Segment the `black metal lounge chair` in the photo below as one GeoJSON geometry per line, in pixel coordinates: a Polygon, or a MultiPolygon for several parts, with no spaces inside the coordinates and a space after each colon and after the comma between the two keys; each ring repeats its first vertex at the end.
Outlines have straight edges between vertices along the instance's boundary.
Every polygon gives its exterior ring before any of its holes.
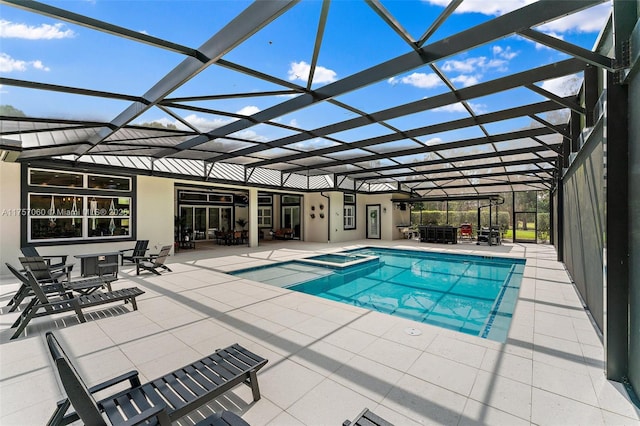
{"type": "Polygon", "coordinates": [[[168,266],[164,265],[167,257],[168,257],[172,247],[171,245],[166,245],[161,248],[160,253],[153,255],[144,257],[140,257],[136,259],[136,274],[139,275],[141,269],[149,271],[157,275],[161,275],[157,268],[163,269],[169,272],[173,272],[168,266]]]}
{"type": "MultiPolygon", "coordinates": [[[[98,279],[86,279],[73,282],[61,282],[41,283],[40,286],[45,294],[56,294],[60,296],[69,295],[69,291],[75,291],[82,294],[89,294],[104,287],[106,283],[98,279]]],[[[11,273],[20,280],[21,285],[7,305],[10,306],[9,312],[15,311],[25,298],[34,295],[29,284],[26,274],[20,271],[8,263],[5,263],[11,273]]]]}
{"type": "Polygon", "coordinates": [[[149,240],[137,240],[134,248],[130,249],[120,250],[121,266],[123,266],[125,260],[126,260],[132,263],[136,263],[136,258],[145,257],[148,249],[149,240]],[[129,252],[132,254],[125,254],[129,252]]]}
{"type": "Polygon", "coordinates": [[[358,416],[357,418],[352,421],[346,420],[343,422],[343,426],[393,426],[393,424],[376,415],[367,408],[365,408],[358,416]]]}
{"type": "MultiPolygon", "coordinates": [[[[260,394],[256,374],[268,361],[237,344],[221,349],[202,359],[157,379],[144,384],[140,382],[137,371],[132,371],[92,387],[88,388],[69,358],[52,332],[47,332],[46,337],[48,346],[67,397],[58,403],[55,411],[47,424],[51,426],[65,425],[80,420],[87,425],[106,425],[104,414],[113,425],[130,424],[139,424],[148,420],[153,424],[168,425],[242,383],[251,387],[254,401],[260,400],[260,394]],[[115,393],[99,401],[94,400],[93,394],[107,389],[128,380],[130,388],[115,393]],[[71,406],[76,411],[66,414],[71,406]]],[[[197,425],[218,425],[210,417],[197,425]]],[[[222,414],[222,419],[228,421],[220,425],[229,424],[234,416],[222,414]]]]}
{"type": "Polygon", "coordinates": [[[77,297],[69,297],[66,295],[50,299],[45,293],[41,285],[30,270],[27,270],[27,276],[29,285],[34,296],[11,327],[16,329],[11,339],[17,338],[24,331],[31,319],[59,313],[75,311],[80,322],[86,322],[83,312],[83,309],[109,303],[123,301],[131,304],[134,310],[137,310],[136,297],[145,292],[136,287],[122,289],[114,291],[104,292],[95,292],[77,297]]]}

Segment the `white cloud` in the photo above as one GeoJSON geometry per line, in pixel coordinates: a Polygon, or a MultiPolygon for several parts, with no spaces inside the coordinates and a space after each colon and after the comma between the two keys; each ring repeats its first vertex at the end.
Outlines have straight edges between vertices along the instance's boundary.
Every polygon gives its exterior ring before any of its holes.
{"type": "Polygon", "coordinates": [[[452,82],[457,83],[461,83],[463,87],[466,87],[474,85],[478,83],[479,81],[479,76],[461,74],[461,75],[458,76],[451,79],[452,82]]]}
{"type": "MultiPolygon", "coordinates": [[[[549,31],[545,31],[545,35],[546,34],[552,37],[562,40],[564,40],[564,38],[561,34],[549,31]]],[[[548,49],[553,49],[550,47],[537,42],[533,42],[535,43],[535,47],[537,50],[548,49]]],[[[532,40],[525,38],[525,40],[529,41],[533,41],[532,40]]]]}
{"type": "MultiPolygon", "coordinates": [[[[184,120],[196,128],[203,132],[209,132],[238,120],[234,118],[215,118],[211,119],[200,116],[194,113],[184,117],[184,120]]],[[[234,133],[233,136],[240,138],[262,142],[268,141],[269,139],[256,133],[254,130],[244,130],[239,132],[234,133]]],[[[191,130],[179,120],[172,120],[163,116],[163,118],[151,120],[165,125],[173,125],[180,130],[191,130]]],[[[260,111],[259,107],[253,106],[245,106],[236,113],[248,116],[260,111]]]]}
{"type": "Polygon", "coordinates": [[[251,130],[242,130],[244,131],[237,132],[230,135],[228,136],[231,136],[243,139],[248,140],[259,142],[266,142],[270,140],[266,137],[258,134],[255,131],[251,130]]]}
{"type": "Polygon", "coordinates": [[[260,110],[258,107],[249,105],[251,106],[246,106],[241,109],[236,113],[238,114],[248,116],[250,116],[258,112],[260,112],[260,110]]]}
{"type": "Polygon", "coordinates": [[[501,46],[494,46],[493,49],[493,53],[495,57],[498,57],[503,59],[507,61],[511,60],[517,56],[519,52],[514,52],[511,48],[511,46],[507,46],[506,48],[502,48],[501,46]]]}
{"type": "Polygon", "coordinates": [[[43,65],[41,61],[40,60],[36,60],[31,62],[32,66],[37,69],[46,71],[50,71],[50,68],[43,65]]]}
{"type": "Polygon", "coordinates": [[[312,150],[330,147],[337,145],[337,143],[324,139],[318,138],[308,140],[295,143],[287,146],[289,148],[300,150],[312,150]]]}
{"type": "MultiPolygon", "coordinates": [[[[288,72],[288,78],[290,81],[294,81],[298,80],[306,83],[308,80],[310,72],[310,64],[307,64],[304,60],[299,62],[293,62],[290,64],[290,68],[288,72]]],[[[321,66],[316,66],[314,72],[313,83],[330,83],[336,81],[337,77],[337,73],[334,71],[321,66]]]]}
{"type": "Polygon", "coordinates": [[[610,14],[612,6],[611,2],[607,2],[582,11],[556,20],[535,28],[545,33],[552,32],[578,32],[582,33],[587,32],[598,32],[602,29],[610,14]]]}
{"type": "Polygon", "coordinates": [[[50,68],[44,66],[40,60],[32,61],[27,61],[15,59],[5,53],[0,53],[0,72],[27,71],[29,67],[39,70],[46,71],[50,71],[50,68]]]}
{"type": "Polygon", "coordinates": [[[429,74],[421,73],[413,73],[409,75],[401,78],[393,77],[387,80],[388,84],[395,85],[401,83],[411,85],[418,88],[423,88],[427,89],[436,87],[443,84],[443,83],[437,75],[433,73],[429,74]]]}
{"type": "MultiPolygon", "coordinates": [[[[196,114],[191,114],[183,118],[188,122],[195,127],[203,131],[209,131],[223,126],[235,120],[233,119],[224,119],[220,118],[208,119],[204,117],[199,116],[196,114]]],[[[171,124],[174,124],[180,128],[179,124],[180,122],[176,121],[171,124]]]]}
{"type": "Polygon", "coordinates": [[[8,55],[4,53],[0,53],[0,72],[25,71],[26,71],[27,67],[27,62],[20,60],[16,60],[12,58],[8,55]]]}
{"type": "MultiPolygon", "coordinates": [[[[611,10],[611,1],[610,1],[556,20],[539,27],[541,31],[545,31],[565,32],[569,31],[582,32],[599,32],[603,27],[608,17],[611,10]]],[[[487,15],[496,16],[502,15],[525,6],[537,0],[464,0],[456,9],[455,13],[479,13],[487,15]]],[[[431,4],[443,7],[447,7],[451,0],[422,0],[431,4]]]]}
{"type": "MultiPolygon", "coordinates": [[[[441,107],[436,108],[431,111],[437,112],[468,112],[462,103],[458,102],[458,103],[448,105],[441,107]]],[[[486,105],[482,104],[477,104],[468,102],[468,104],[474,112],[474,113],[479,114],[486,112],[486,105]]]]}
{"type": "Polygon", "coordinates": [[[53,25],[46,24],[42,24],[38,27],[30,26],[23,24],[14,23],[6,20],[0,20],[0,38],[16,38],[33,40],[46,39],[46,40],[55,39],[71,38],[75,36],[75,32],[70,29],[65,29],[65,24],[61,23],[57,23],[53,25]]]}
{"type": "MultiPolygon", "coordinates": [[[[433,138],[432,138],[424,142],[427,145],[436,145],[442,143],[443,141],[441,138],[437,137],[433,138]]],[[[429,154],[431,154],[430,152],[429,154]]]]}
{"type": "Polygon", "coordinates": [[[508,62],[507,58],[513,58],[517,53],[512,52],[509,50],[504,50],[499,56],[505,59],[489,59],[483,56],[477,57],[467,58],[463,60],[449,60],[445,61],[442,67],[443,71],[452,72],[470,73],[473,72],[484,72],[493,69],[504,71],[507,69],[508,62]]]}
{"type": "Polygon", "coordinates": [[[292,119],[291,121],[290,119],[289,125],[292,127],[299,127],[298,123],[296,119],[292,119]]]}
{"type": "Polygon", "coordinates": [[[546,90],[550,92],[559,96],[568,96],[577,94],[579,90],[582,83],[582,80],[578,74],[572,75],[544,81],[541,87],[546,90]]]}
{"type": "MultiPolygon", "coordinates": [[[[471,13],[473,12],[488,15],[501,15],[517,9],[535,1],[536,0],[464,0],[458,7],[455,12],[458,13],[471,13]]],[[[426,0],[428,3],[439,6],[446,7],[450,2],[450,0],[426,0]]]]}

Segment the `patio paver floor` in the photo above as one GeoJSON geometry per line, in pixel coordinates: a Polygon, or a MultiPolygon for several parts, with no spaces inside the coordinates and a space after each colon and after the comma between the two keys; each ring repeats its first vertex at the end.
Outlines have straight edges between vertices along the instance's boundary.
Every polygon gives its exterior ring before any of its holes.
{"type": "MultiPolygon", "coordinates": [[[[11,342],[9,326],[18,314],[2,309],[0,330],[0,425],[41,425],[47,421],[62,393],[45,347],[44,332],[53,329],[71,352],[89,385],[133,369],[139,370],[143,380],[152,379],[236,341],[270,361],[257,375],[263,399],[254,403],[249,388],[242,385],[180,422],[186,425],[222,408],[234,410],[252,425],[337,425],[356,416],[365,406],[396,425],[433,424],[640,425],[640,410],[631,403],[621,384],[605,380],[602,343],[562,265],[556,261],[553,247],[543,245],[509,244],[493,247],[464,244],[441,246],[405,240],[388,242],[359,241],[346,244],[317,244],[291,241],[268,244],[255,248],[244,247],[180,252],[168,259],[172,273],[135,275],[135,268],[125,265],[114,287],[138,286],[147,292],[139,298],[137,312],[121,306],[89,312],[88,322],[80,325],[74,316],[47,317],[32,321],[25,336],[11,342]],[[508,341],[504,344],[230,276],[221,272],[307,255],[311,252],[329,252],[365,245],[377,245],[512,256],[528,258],[523,282],[508,341]],[[421,336],[408,336],[404,331],[408,326],[422,330],[421,336]]],[[[18,285],[7,277],[0,284],[0,300],[4,306],[18,285]]]]}

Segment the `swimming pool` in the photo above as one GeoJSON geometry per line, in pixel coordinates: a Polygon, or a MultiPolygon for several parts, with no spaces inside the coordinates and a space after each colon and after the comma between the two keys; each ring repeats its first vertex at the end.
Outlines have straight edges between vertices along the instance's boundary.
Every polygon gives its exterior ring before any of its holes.
{"type": "Polygon", "coordinates": [[[343,253],[366,257],[370,261],[344,268],[339,268],[328,265],[316,265],[295,261],[232,272],[236,275],[305,293],[362,307],[498,341],[505,342],[520,287],[525,260],[517,259],[367,247],[343,253]]]}

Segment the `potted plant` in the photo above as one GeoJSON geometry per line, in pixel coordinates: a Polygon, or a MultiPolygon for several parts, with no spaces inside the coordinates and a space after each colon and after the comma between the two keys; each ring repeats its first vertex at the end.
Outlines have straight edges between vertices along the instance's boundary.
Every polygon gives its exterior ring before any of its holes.
{"type": "Polygon", "coordinates": [[[242,218],[240,218],[236,220],[236,224],[242,228],[243,231],[244,229],[244,228],[247,224],[248,223],[246,219],[242,218]]]}

